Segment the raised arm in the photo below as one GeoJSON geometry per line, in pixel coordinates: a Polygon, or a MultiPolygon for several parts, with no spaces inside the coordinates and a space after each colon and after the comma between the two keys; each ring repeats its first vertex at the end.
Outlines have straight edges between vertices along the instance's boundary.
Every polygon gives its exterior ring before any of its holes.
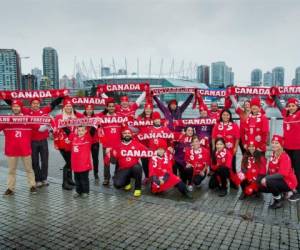
{"type": "Polygon", "coordinates": [[[50,103],[50,105],[51,111],[55,109],[55,107],[59,105],[62,101],[64,97],[59,97],[57,98],[50,103]]]}
{"type": "Polygon", "coordinates": [[[144,92],[146,91],[142,92],[142,94],[137,98],[136,103],[139,107],[141,104],[144,100],[146,96],[146,92],[144,92]]]}
{"type": "Polygon", "coordinates": [[[163,103],[157,96],[153,96],[154,101],[156,102],[158,107],[163,113],[166,118],[169,111],[168,109],[163,103]]]}
{"type": "Polygon", "coordinates": [[[236,99],[233,95],[231,95],[229,96],[233,106],[234,106],[235,109],[238,109],[239,107],[239,105],[236,99]]]}
{"type": "Polygon", "coordinates": [[[274,96],[273,98],[275,102],[276,105],[280,111],[284,110],[284,107],[281,102],[279,98],[277,97],[279,96],[274,96]]]}
{"type": "Polygon", "coordinates": [[[193,98],[194,94],[190,94],[190,95],[185,101],[179,108],[180,108],[180,112],[183,113],[191,102],[193,98]]]}

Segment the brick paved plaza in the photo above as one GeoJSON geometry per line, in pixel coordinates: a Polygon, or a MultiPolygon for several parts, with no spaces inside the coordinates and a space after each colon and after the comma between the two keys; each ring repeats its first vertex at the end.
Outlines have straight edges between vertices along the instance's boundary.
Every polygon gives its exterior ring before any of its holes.
{"type": "MultiPolygon", "coordinates": [[[[131,192],[120,191],[113,188],[103,188],[101,184],[95,184],[93,177],[90,178],[91,184],[91,190],[90,197],[86,199],[73,199],[73,191],[62,191],[61,186],[61,177],[62,157],[53,149],[50,142],[50,186],[39,189],[37,195],[30,195],[24,174],[19,165],[16,193],[13,197],[0,197],[0,249],[300,249],[300,242],[299,205],[286,202],[284,208],[275,211],[268,209],[271,197],[265,194],[263,198],[250,198],[243,201],[238,201],[239,191],[233,191],[224,198],[220,198],[213,192],[207,189],[207,183],[194,193],[194,199],[190,201],[183,198],[174,190],[162,195],[150,195],[148,188],[144,188],[142,198],[134,199],[131,192]]],[[[0,161],[0,193],[5,192],[7,171],[5,159],[2,154],[0,161]]]]}

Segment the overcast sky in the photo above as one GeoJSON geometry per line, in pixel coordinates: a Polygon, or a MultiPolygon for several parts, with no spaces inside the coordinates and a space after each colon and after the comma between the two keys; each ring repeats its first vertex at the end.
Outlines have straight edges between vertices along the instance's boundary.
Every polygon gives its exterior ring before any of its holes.
{"type": "Polygon", "coordinates": [[[200,64],[210,64],[215,61],[224,61],[234,69],[236,82],[249,82],[251,69],[260,68],[264,71],[270,70],[276,66],[283,66],[286,70],[286,82],[290,83],[294,75],[295,68],[300,65],[300,0],[294,0],[8,0],[0,0],[1,5],[0,26],[0,48],[15,48],[21,56],[30,56],[30,59],[22,60],[22,73],[27,73],[34,67],[42,68],[42,49],[46,46],[54,47],[58,51],[59,57],[60,75],[72,75],[74,71],[74,56],[78,62],[85,61],[87,65],[91,58],[98,67],[102,57],[104,64],[111,65],[113,57],[117,68],[124,67],[124,58],[127,58],[129,70],[135,70],[138,56],[140,61],[140,72],[148,72],[147,66],[150,56],[152,61],[152,72],[158,72],[161,58],[164,58],[164,72],[168,72],[173,58],[175,59],[175,71],[179,69],[183,59],[187,69],[190,62],[200,64]]]}

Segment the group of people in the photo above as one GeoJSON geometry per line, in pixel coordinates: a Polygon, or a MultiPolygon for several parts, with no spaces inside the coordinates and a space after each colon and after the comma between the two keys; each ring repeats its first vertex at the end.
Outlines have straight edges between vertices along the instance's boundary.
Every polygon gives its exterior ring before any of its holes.
{"type": "MultiPolygon", "coordinates": [[[[76,111],[70,97],[61,97],[54,100],[49,106],[40,107],[41,99],[31,99],[31,108],[26,108],[20,100],[5,101],[11,106],[13,115],[48,116],[53,109],[62,102],[62,112],[55,117],[51,128],[53,133],[55,149],[58,149],[64,160],[62,188],[66,190],[76,189],[75,197],[89,197],[89,172],[93,170],[95,180],[99,182],[99,143],[103,148],[103,186],[109,186],[112,180],[116,189],[132,190],[132,179],[134,179],[134,196],[139,197],[142,193],[142,185],[150,185],[151,192],[158,193],[175,187],[185,196],[191,199],[193,190],[201,185],[207,177],[209,188],[217,192],[220,197],[227,195],[228,189],[242,187],[241,199],[264,192],[273,194],[273,201],[269,208],[281,208],[287,195],[290,201],[300,200],[300,135],[298,131],[300,124],[299,101],[293,97],[287,100],[286,108],[282,106],[278,95],[271,96],[283,115],[283,136],[274,135],[271,140],[272,155],[267,161],[266,154],[270,133],[269,122],[262,107],[260,98],[256,97],[246,101],[240,107],[234,95],[230,95],[230,100],[221,111],[214,101],[209,109],[199,93],[190,94],[180,107],[176,99],[170,100],[166,106],[157,95],[152,98],[162,113],[154,111],[153,101],[148,98],[141,114],[135,114],[147,94],[143,92],[135,102],[130,102],[128,96],[122,96],[118,105],[113,98],[105,96],[105,110],[95,113],[93,104],[87,104],[83,113],[76,111]],[[184,125],[180,123],[184,112],[194,98],[199,105],[199,119],[215,120],[213,124],[198,124],[184,125]],[[58,126],[60,121],[85,118],[100,118],[101,122],[95,126],[58,126]],[[231,104],[240,118],[239,125],[232,120],[231,104]],[[236,156],[239,147],[243,155],[241,165],[237,167],[236,156]],[[113,163],[115,167],[113,178],[110,167],[113,163]],[[119,122],[120,117],[126,118],[128,122],[119,122]]],[[[19,158],[23,161],[31,193],[36,193],[37,187],[48,186],[48,139],[50,126],[46,125],[14,124],[0,124],[0,130],[4,130],[5,140],[5,153],[8,163],[8,187],[4,195],[13,195],[15,191],[16,173],[17,162],[19,158]]]]}

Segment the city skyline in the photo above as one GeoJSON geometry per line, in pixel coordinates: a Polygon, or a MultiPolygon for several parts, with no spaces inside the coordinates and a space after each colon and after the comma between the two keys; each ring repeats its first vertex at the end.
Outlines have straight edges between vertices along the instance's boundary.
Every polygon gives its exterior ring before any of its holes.
{"type": "MultiPolygon", "coordinates": [[[[141,70],[147,71],[146,63],[152,58],[153,71],[157,71],[162,57],[167,62],[171,62],[174,57],[178,65],[184,60],[186,64],[190,62],[209,65],[213,62],[224,61],[234,69],[236,82],[249,83],[249,72],[255,68],[260,68],[264,72],[279,65],[286,69],[286,83],[290,84],[294,76],[294,71],[300,64],[300,54],[298,43],[300,36],[298,30],[300,2],[296,1],[243,1],[195,1],[191,0],[183,1],[139,1],[135,0],[121,1],[70,1],[66,0],[46,2],[12,0],[3,2],[1,6],[5,9],[0,18],[0,27],[4,35],[1,39],[0,48],[14,48],[23,56],[30,56],[30,58],[22,61],[22,73],[28,73],[35,67],[42,68],[41,52],[44,47],[50,46],[56,49],[59,55],[61,76],[65,74],[72,75],[74,70],[74,56],[80,61],[92,59],[99,62],[102,57],[104,62],[111,62],[113,56],[117,62],[123,63],[125,56],[130,67],[135,67],[137,56],[141,61],[141,70]],[[22,18],[9,18],[12,11],[18,16],[26,14],[26,21],[22,18]],[[264,18],[267,10],[268,18],[264,18]],[[10,25],[6,24],[10,19],[10,25]]],[[[135,71],[129,67],[128,72],[135,71]]]]}

